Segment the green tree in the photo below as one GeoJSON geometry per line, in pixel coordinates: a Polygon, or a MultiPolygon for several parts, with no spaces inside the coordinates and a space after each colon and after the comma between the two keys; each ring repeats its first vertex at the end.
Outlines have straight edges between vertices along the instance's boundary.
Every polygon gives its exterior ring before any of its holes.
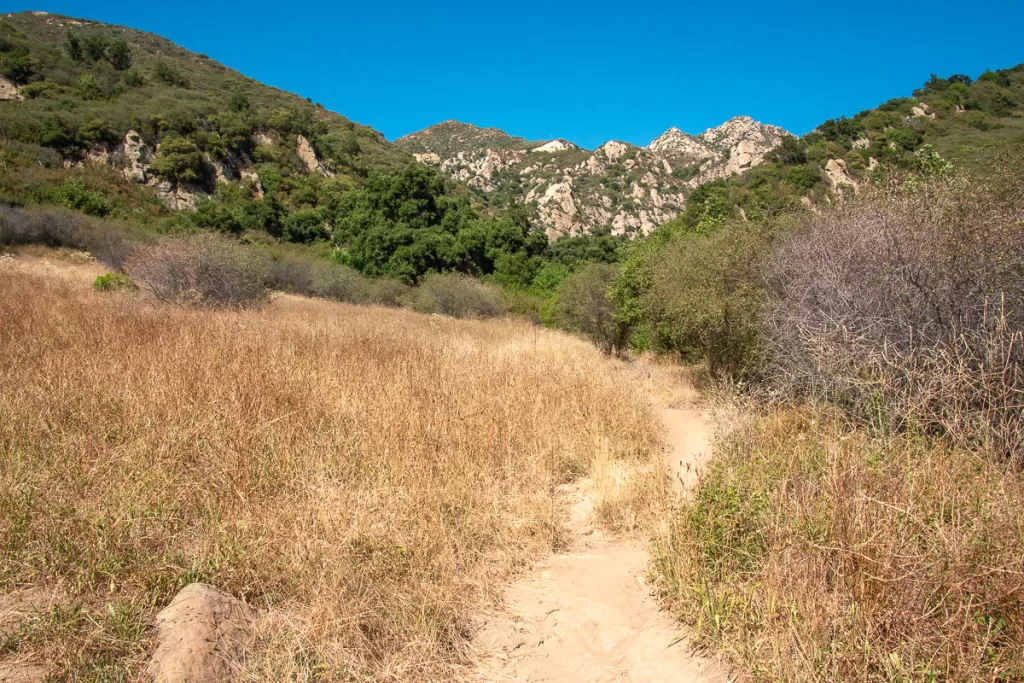
{"type": "Polygon", "coordinates": [[[185,182],[190,183],[196,183],[206,176],[208,170],[201,152],[194,143],[185,138],[179,137],[168,137],[161,143],[158,156],[151,165],[152,170],[163,178],[175,183],[185,182]]]}
{"type": "Polygon", "coordinates": [[[80,39],[73,33],[68,31],[66,35],[65,49],[69,57],[74,61],[79,62],[83,60],[84,55],[80,39]]]}
{"type": "Polygon", "coordinates": [[[83,44],[84,55],[91,61],[100,61],[106,58],[109,41],[103,36],[96,34],[92,34],[85,37],[83,44]]]}
{"type": "Polygon", "coordinates": [[[9,80],[17,84],[28,83],[35,74],[35,68],[32,60],[24,50],[17,48],[6,52],[0,53],[0,73],[9,80]]]}
{"type": "Polygon", "coordinates": [[[130,68],[132,64],[132,53],[126,41],[122,39],[112,41],[107,49],[107,58],[110,64],[118,71],[124,71],[130,68]]]}

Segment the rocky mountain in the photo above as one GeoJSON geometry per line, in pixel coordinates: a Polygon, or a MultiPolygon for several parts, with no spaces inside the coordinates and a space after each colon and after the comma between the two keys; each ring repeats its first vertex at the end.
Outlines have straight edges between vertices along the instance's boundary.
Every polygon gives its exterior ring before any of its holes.
{"type": "Polygon", "coordinates": [[[749,117],[737,117],[695,136],[673,127],[643,148],[620,141],[609,141],[591,152],[564,140],[528,141],[493,128],[484,128],[449,120],[396,140],[394,145],[478,191],[493,206],[524,204],[551,238],[610,230],[612,234],[645,235],[683,210],[689,192],[704,182],[742,172],[761,164],[768,152],[779,144],[787,133],[783,129],[754,121],[749,117]]]}

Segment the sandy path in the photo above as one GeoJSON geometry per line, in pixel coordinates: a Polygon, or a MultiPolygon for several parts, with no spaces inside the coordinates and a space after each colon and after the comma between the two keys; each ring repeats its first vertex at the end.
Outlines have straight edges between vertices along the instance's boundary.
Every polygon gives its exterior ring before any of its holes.
{"type": "MultiPolygon", "coordinates": [[[[677,625],[659,607],[644,579],[650,555],[640,543],[607,535],[590,523],[592,504],[586,480],[561,491],[571,508],[577,537],[571,551],[553,556],[510,587],[506,596],[508,613],[490,616],[473,643],[481,655],[481,678],[490,681],[516,681],[601,682],[605,681],[707,683],[730,680],[713,662],[690,651],[677,625]]],[[[709,451],[710,425],[705,415],[693,405],[693,395],[685,392],[666,395],[651,392],[665,426],[665,456],[678,492],[695,483],[699,463],[709,451]]]]}

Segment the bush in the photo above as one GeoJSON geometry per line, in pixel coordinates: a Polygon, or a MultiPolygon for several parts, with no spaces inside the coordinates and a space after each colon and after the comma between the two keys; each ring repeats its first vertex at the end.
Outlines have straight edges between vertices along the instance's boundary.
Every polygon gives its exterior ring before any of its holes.
{"type": "Polygon", "coordinates": [[[763,347],[760,328],[764,302],[761,268],[762,257],[769,249],[779,225],[735,222],[708,236],[682,232],[638,246],[628,260],[614,291],[620,318],[636,327],[640,344],[656,352],[677,354],[689,362],[707,362],[713,374],[738,379],[755,378],[761,373],[763,359],[763,347]]]}
{"type": "Polygon", "coordinates": [[[159,300],[170,303],[216,307],[249,307],[261,304],[266,299],[267,264],[250,249],[228,239],[210,234],[204,234],[176,240],[167,240],[159,244],[140,248],[129,260],[125,268],[126,272],[159,300]]]}
{"type": "Polygon", "coordinates": [[[859,197],[806,218],[806,224],[785,240],[768,271],[775,301],[767,323],[775,381],[792,395],[834,400],[855,415],[889,432],[911,427],[952,437],[960,443],[992,449],[1020,464],[1024,450],[1024,417],[1020,408],[1024,401],[1024,281],[1020,265],[1024,262],[1024,185],[1019,168],[984,183],[964,177],[909,178],[866,190],[859,197]]]}
{"type": "Polygon", "coordinates": [[[625,349],[629,338],[629,327],[616,317],[615,305],[610,293],[619,270],[617,265],[603,263],[593,263],[566,278],[559,286],[555,296],[554,309],[554,321],[558,327],[583,335],[608,354],[621,352],[625,349]]]}
{"type": "Polygon", "coordinates": [[[389,278],[382,278],[369,281],[369,303],[381,306],[398,308],[409,304],[412,290],[409,286],[389,278]]]}
{"type": "Polygon", "coordinates": [[[430,274],[425,277],[413,295],[413,306],[415,310],[425,313],[434,313],[459,318],[484,318],[501,316],[503,312],[500,296],[492,287],[469,277],[453,274],[430,274]]]}
{"type": "Polygon", "coordinates": [[[325,261],[318,261],[313,264],[311,272],[311,293],[316,296],[354,304],[368,303],[370,296],[370,281],[353,269],[325,261]]]}
{"type": "Polygon", "coordinates": [[[123,290],[135,290],[139,288],[134,281],[128,276],[118,273],[108,273],[97,277],[93,284],[93,288],[98,291],[105,292],[123,290]]]}
{"type": "Polygon", "coordinates": [[[116,270],[122,270],[125,262],[135,249],[135,240],[128,231],[116,225],[96,222],[72,213],[48,208],[25,209],[0,205],[0,245],[37,244],[50,247],[64,247],[86,251],[102,263],[116,270]]]}
{"type": "Polygon", "coordinates": [[[110,212],[110,207],[104,196],[98,192],[88,189],[80,178],[62,183],[54,192],[54,202],[71,210],[79,211],[88,215],[100,217],[105,216],[110,212]]]}

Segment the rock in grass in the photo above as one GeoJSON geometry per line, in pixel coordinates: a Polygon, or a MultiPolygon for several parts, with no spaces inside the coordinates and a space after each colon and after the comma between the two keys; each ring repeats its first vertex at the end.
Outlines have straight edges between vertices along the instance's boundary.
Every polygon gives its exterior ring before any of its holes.
{"type": "Polygon", "coordinates": [[[239,600],[205,584],[193,583],[182,589],[167,607],[158,614],[156,620],[158,645],[146,672],[157,683],[181,683],[185,681],[201,681],[205,683],[220,683],[232,680],[244,653],[255,618],[253,610],[239,600]]]}

